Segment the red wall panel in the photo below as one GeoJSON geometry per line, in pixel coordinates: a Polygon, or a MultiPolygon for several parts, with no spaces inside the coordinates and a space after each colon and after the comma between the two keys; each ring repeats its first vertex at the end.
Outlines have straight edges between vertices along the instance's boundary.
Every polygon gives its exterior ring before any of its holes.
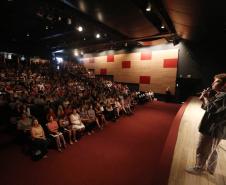
{"type": "Polygon", "coordinates": [[[150,80],[151,80],[150,76],[140,76],[140,83],[143,84],[150,84],[150,80]]]}
{"type": "Polygon", "coordinates": [[[107,58],[107,62],[114,62],[114,55],[108,55],[107,58]]]}
{"type": "Polygon", "coordinates": [[[152,58],[152,57],[151,53],[147,52],[149,53],[145,52],[142,52],[141,55],[141,60],[151,60],[152,58]]]}
{"type": "Polygon", "coordinates": [[[164,59],[164,62],[163,67],[166,68],[177,68],[177,63],[178,59],[164,59]]]}
{"type": "Polygon", "coordinates": [[[106,75],[107,73],[107,69],[106,68],[102,68],[101,70],[100,68],[100,75],[106,75]]]}
{"type": "Polygon", "coordinates": [[[131,66],[131,61],[122,61],[122,68],[130,68],[131,66]]]}

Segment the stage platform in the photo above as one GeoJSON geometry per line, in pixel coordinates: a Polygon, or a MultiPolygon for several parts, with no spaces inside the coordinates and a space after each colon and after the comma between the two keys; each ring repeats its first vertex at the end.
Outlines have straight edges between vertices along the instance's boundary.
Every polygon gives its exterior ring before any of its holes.
{"type": "Polygon", "coordinates": [[[198,141],[199,136],[198,127],[203,115],[204,115],[204,110],[201,109],[201,103],[197,97],[192,97],[189,102],[181,119],[178,135],[173,157],[168,185],[226,185],[226,142],[224,139],[220,144],[218,150],[219,157],[218,161],[218,165],[214,176],[210,175],[206,172],[200,176],[192,175],[186,172],[185,169],[186,167],[191,166],[195,164],[195,153],[198,141]]]}

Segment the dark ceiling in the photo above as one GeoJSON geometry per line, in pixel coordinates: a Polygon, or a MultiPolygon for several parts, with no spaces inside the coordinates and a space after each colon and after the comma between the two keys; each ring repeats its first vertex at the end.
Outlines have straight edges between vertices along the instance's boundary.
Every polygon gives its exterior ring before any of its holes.
{"type": "Polygon", "coordinates": [[[180,38],[196,42],[203,42],[210,37],[214,40],[216,38],[220,40],[225,39],[226,19],[224,7],[216,3],[218,5],[205,3],[197,0],[101,0],[1,0],[0,17],[1,22],[0,47],[0,51],[7,51],[21,53],[29,55],[35,55],[46,56],[52,51],[63,49],[81,49],[85,52],[91,52],[105,49],[121,47],[132,46],[146,45],[157,39],[168,41],[172,41],[180,38]],[[80,32],[76,28],[81,25],[84,31],[80,32]],[[98,33],[102,36],[98,40],[94,35],[98,33]],[[147,6],[151,8],[151,11],[146,11],[147,6]]]}

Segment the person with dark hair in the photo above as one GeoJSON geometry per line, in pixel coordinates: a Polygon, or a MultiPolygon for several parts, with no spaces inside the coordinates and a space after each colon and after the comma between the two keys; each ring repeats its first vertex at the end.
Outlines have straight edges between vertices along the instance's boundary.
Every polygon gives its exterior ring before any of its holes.
{"type": "Polygon", "coordinates": [[[213,175],[215,171],[217,163],[217,147],[222,139],[226,139],[226,73],[215,75],[214,80],[212,84],[212,88],[203,91],[200,97],[203,102],[203,107],[206,111],[204,115],[200,124],[199,131],[201,134],[199,140],[198,146],[196,152],[196,163],[194,167],[190,167],[186,169],[187,172],[192,174],[196,174],[196,175],[200,174],[205,170],[206,170],[213,175]],[[209,92],[213,90],[215,91],[215,93],[209,92]]]}
{"type": "Polygon", "coordinates": [[[165,91],[165,101],[167,102],[171,102],[172,100],[172,94],[169,86],[168,86],[165,91]]]}

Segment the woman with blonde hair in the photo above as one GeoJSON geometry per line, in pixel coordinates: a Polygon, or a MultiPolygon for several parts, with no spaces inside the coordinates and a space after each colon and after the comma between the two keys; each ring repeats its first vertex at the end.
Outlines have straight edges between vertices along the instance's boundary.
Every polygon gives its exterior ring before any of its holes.
{"type": "Polygon", "coordinates": [[[39,123],[37,119],[34,119],[32,124],[31,131],[32,145],[34,152],[38,152],[41,153],[41,157],[47,157],[47,155],[46,155],[48,151],[47,152],[47,147],[48,143],[43,129],[41,125],[39,123]]]}

